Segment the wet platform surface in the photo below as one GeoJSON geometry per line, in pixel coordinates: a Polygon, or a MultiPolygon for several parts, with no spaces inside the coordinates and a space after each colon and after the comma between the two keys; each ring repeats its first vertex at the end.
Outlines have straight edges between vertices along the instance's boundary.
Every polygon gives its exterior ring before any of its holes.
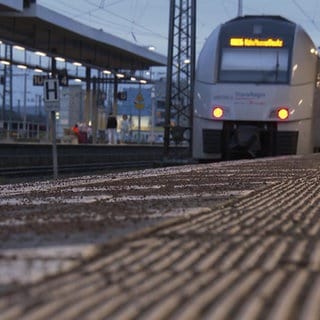
{"type": "Polygon", "coordinates": [[[320,154],[312,155],[217,163],[114,174],[97,177],[85,177],[37,184],[2,186],[0,190],[0,238],[2,242],[0,268],[10,276],[0,279],[0,319],[320,319],[320,154]]]}

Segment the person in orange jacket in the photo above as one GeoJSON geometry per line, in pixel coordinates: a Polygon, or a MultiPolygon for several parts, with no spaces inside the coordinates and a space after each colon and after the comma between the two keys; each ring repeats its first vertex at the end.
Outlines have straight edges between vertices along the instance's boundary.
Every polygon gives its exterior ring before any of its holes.
{"type": "Polygon", "coordinates": [[[79,129],[78,124],[75,124],[72,128],[72,132],[74,133],[78,140],[79,143],[80,132],[79,129]]]}

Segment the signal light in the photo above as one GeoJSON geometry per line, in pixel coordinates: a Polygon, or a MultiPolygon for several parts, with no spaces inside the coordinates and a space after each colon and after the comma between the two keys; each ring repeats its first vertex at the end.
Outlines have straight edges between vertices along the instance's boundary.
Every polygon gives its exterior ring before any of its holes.
{"type": "Polygon", "coordinates": [[[284,107],[279,107],[277,110],[277,115],[278,119],[283,120],[284,120],[288,119],[289,115],[289,111],[288,108],[284,107]]]}
{"type": "Polygon", "coordinates": [[[223,108],[220,106],[215,106],[214,108],[213,106],[212,115],[215,118],[221,118],[223,116],[224,112],[223,108]]]}

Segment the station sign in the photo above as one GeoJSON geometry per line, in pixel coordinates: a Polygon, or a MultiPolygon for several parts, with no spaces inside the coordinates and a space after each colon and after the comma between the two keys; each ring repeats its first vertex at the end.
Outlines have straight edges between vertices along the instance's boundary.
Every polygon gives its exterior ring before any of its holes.
{"type": "Polygon", "coordinates": [[[58,75],[59,85],[62,86],[68,86],[68,82],[69,80],[68,76],[67,69],[63,69],[58,71],[58,75]]]}
{"type": "Polygon", "coordinates": [[[42,86],[44,85],[44,81],[49,78],[47,75],[33,75],[33,85],[36,86],[42,86]]]}
{"type": "Polygon", "coordinates": [[[44,81],[44,102],[54,102],[59,101],[59,83],[58,79],[47,79],[45,80],[44,81]]]}
{"type": "Polygon", "coordinates": [[[59,80],[57,79],[46,79],[44,80],[43,89],[44,89],[43,94],[45,107],[47,111],[59,111],[60,107],[60,95],[59,80]]]}
{"type": "Polygon", "coordinates": [[[122,101],[128,100],[127,99],[127,93],[126,91],[122,91],[117,93],[117,98],[122,101]]]}
{"type": "Polygon", "coordinates": [[[45,110],[48,112],[59,112],[60,110],[60,102],[58,101],[56,102],[46,102],[44,103],[45,107],[45,110]]]}
{"type": "MultiPolygon", "coordinates": [[[[58,73],[59,86],[64,86],[62,87],[68,86],[68,80],[69,82],[68,74],[66,69],[62,69],[64,70],[59,70],[58,73]]],[[[33,85],[36,86],[43,86],[46,79],[50,79],[48,75],[33,75],[33,85]]]]}

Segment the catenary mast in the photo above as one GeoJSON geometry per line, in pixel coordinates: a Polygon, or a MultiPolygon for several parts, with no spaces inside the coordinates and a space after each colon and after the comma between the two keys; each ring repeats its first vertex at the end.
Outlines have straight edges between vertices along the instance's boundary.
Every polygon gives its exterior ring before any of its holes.
{"type": "Polygon", "coordinates": [[[195,65],[195,50],[196,20],[196,0],[170,0],[169,35],[168,51],[167,74],[166,103],[165,131],[164,138],[164,151],[166,157],[169,153],[169,146],[172,144],[187,144],[191,155],[193,100],[194,83],[195,65]]]}

